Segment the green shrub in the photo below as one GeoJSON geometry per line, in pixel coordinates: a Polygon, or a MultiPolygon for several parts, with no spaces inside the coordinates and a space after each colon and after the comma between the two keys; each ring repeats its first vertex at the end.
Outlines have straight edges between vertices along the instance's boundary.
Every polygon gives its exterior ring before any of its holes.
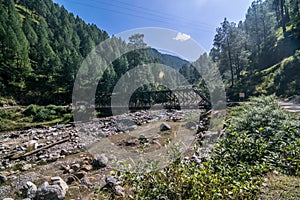
{"type": "MultiPolygon", "coordinates": [[[[15,100],[13,99],[15,98],[9,97],[0,97],[0,106],[2,106],[6,105],[7,107],[7,105],[11,106],[15,106],[17,104],[15,100]]],[[[5,85],[1,84],[0,83],[0,88],[2,85],[2,87],[5,85]]]]}
{"type": "MultiPolygon", "coordinates": [[[[227,122],[227,130],[225,136],[221,138],[215,147],[210,158],[199,165],[194,162],[185,160],[177,160],[169,166],[163,169],[157,169],[151,172],[138,173],[128,172],[117,172],[117,175],[124,180],[124,187],[129,188],[131,198],[138,199],[256,199],[259,197],[262,185],[262,181],[267,172],[275,169],[287,174],[295,175],[299,175],[300,163],[300,121],[292,117],[279,107],[275,97],[271,96],[267,97],[263,96],[258,98],[251,98],[251,102],[242,105],[233,109],[231,117],[227,122]]],[[[178,151],[173,153],[178,156],[178,151]]]]}
{"type": "Polygon", "coordinates": [[[45,107],[47,108],[45,109],[51,110],[51,111],[61,115],[66,113],[66,110],[63,106],[49,105],[45,107]]]}
{"type": "Polygon", "coordinates": [[[9,110],[4,109],[0,109],[0,118],[4,119],[8,119],[12,117],[13,115],[13,113],[9,110]]]}
{"type": "Polygon", "coordinates": [[[36,122],[42,122],[52,120],[51,114],[51,110],[44,108],[41,109],[40,108],[36,115],[33,116],[33,121],[36,122]]]}
{"type": "Polygon", "coordinates": [[[40,109],[41,108],[37,105],[32,104],[30,105],[23,111],[23,115],[26,116],[33,116],[37,114],[37,113],[40,109]]]}
{"type": "Polygon", "coordinates": [[[8,129],[7,120],[3,119],[0,118],[0,131],[4,131],[8,129]]]}
{"type": "Polygon", "coordinates": [[[71,113],[67,113],[63,115],[64,121],[64,122],[68,122],[72,121],[73,115],[71,113]]]}
{"type": "Polygon", "coordinates": [[[34,105],[30,105],[23,111],[23,115],[29,117],[29,116],[33,117],[33,122],[44,122],[49,121],[60,118],[63,118],[64,116],[67,112],[65,108],[61,106],[49,105],[45,107],[43,106],[34,105]]]}
{"type": "Polygon", "coordinates": [[[216,146],[213,158],[216,164],[226,163],[231,166],[242,164],[253,166],[258,164],[262,164],[266,167],[283,171],[281,172],[297,175],[299,175],[300,164],[299,166],[300,152],[299,140],[300,138],[300,125],[299,120],[292,118],[287,112],[280,108],[274,96],[267,96],[269,97],[252,98],[250,103],[240,106],[233,110],[233,113],[228,125],[226,137],[222,138],[216,146]]]}

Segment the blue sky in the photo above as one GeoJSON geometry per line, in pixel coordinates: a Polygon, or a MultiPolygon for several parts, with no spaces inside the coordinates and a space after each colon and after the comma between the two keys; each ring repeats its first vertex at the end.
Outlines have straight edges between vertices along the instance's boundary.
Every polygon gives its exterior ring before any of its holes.
{"type": "Polygon", "coordinates": [[[111,35],[116,35],[121,32],[136,28],[151,27],[158,27],[171,29],[181,33],[180,37],[190,37],[195,40],[208,51],[211,49],[216,29],[224,19],[225,17],[229,20],[237,23],[244,18],[248,8],[253,0],[149,0],[151,1],[143,0],[87,0],[83,1],[79,0],[53,0],[57,3],[64,6],[69,11],[80,17],[88,23],[94,23],[101,29],[105,30],[111,35]]]}

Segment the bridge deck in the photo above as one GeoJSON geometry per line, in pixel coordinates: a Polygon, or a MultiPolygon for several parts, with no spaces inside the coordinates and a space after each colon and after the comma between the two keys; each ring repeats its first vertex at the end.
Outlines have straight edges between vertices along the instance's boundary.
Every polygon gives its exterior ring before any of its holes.
{"type": "Polygon", "coordinates": [[[166,90],[158,91],[138,92],[134,93],[131,97],[129,103],[124,101],[124,94],[101,94],[96,97],[96,103],[95,107],[97,110],[114,108],[115,109],[122,109],[129,108],[130,110],[151,109],[165,108],[182,109],[209,109],[211,106],[211,104],[207,97],[206,97],[197,89],[192,88],[190,89],[186,89],[166,90]],[[111,106],[111,99],[117,100],[111,106]]]}

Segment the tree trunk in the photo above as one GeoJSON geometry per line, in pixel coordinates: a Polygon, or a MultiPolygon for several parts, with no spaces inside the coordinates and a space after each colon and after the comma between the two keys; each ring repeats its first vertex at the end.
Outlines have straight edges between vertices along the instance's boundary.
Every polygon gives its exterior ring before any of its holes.
{"type": "Polygon", "coordinates": [[[263,35],[264,43],[266,43],[266,34],[267,36],[266,30],[265,15],[265,11],[263,7],[265,5],[261,4],[260,3],[261,8],[262,16],[263,32],[263,35]]]}
{"type": "Polygon", "coordinates": [[[286,32],[286,25],[285,27],[286,22],[285,18],[285,14],[284,11],[285,13],[284,4],[285,4],[284,0],[280,0],[280,10],[281,20],[281,24],[283,31],[284,36],[286,32]]]}
{"type": "Polygon", "coordinates": [[[241,72],[240,65],[239,56],[240,55],[236,54],[236,59],[235,57],[236,61],[236,74],[237,80],[240,80],[240,70],[241,72]]]}
{"type": "Polygon", "coordinates": [[[230,68],[231,74],[231,87],[233,87],[234,83],[234,75],[233,70],[232,59],[230,45],[228,37],[227,36],[226,40],[228,48],[228,55],[230,68]]]}
{"type": "Polygon", "coordinates": [[[256,42],[258,54],[259,54],[260,50],[260,41],[259,37],[260,38],[259,34],[258,23],[257,14],[257,10],[256,8],[257,4],[255,4],[254,8],[255,22],[256,39],[256,42]]]}
{"type": "Polygon", "coordinates": [[[297,8],[295,8],[297,11],[296,10],[298,18],[300,18],[299,4],[299,0],[296,0],[296,4],[295,7],[297,8]]]}

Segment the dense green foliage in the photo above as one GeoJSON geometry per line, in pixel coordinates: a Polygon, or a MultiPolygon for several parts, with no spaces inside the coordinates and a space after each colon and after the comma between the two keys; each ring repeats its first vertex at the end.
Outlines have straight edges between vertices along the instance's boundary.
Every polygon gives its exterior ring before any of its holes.
{"type": "Polygon", "coordinates": [[[44,106],[39,106],[32,104],[29,106],[22,112],[23,116],[28,117],[33,117],[33,122],[41,122],[50,121],[59,118],[63,118],[65,114],[67,114],[68,113],[67,108],[62,107],[60,106],[50,105],[43,107],[44,106]]]}
{"type": "Polygon", "coordinates": [[[300,65],[300,50],[297,50],[295,54],[282,60],[281,62],[267,69],[260,72],[258,77],[261,83],[256,86],[255,91],[256,93],[263,94],[273,93],[279,96],[283,94],[286,96],[293,96],[299,94],[300,82],[298,70],[300,65]]]}
{"type": "Polygon", "coordinates": [[[252,98],[250,103],[247,103],[239,107],[233,109],[233,113],[227,129],[226,137],[222,138],[216,148],[216,155],[213,157],[215,162],[220,164],[224,162],[231,166],[239,165],[245,163],[252,166],[263,165],[273,169],[280,170],[287,174],[300,175],[300,126],[299,119],[290,117],[288,113],[280,108],[274,96],[270,97],[256,98],[252,98]]]}
{"type": "Polygon", "coordinates": [[[50,105],[46,106],[39,106],[33,104],[25,108],[19,107],[15,107],[0,109],[0,132],[4,131],[17,130],[31,128],[46,125],[53,125],[59,123],[66,123],[72,121],[72,116],[70,108],[61,106],[50,105]]]}
{"type": "MultiPolygon", "coordinates": [[[[250,103],[246,103],[238,107],[234,108],[228,121],[226,133],[217,143],[209,159],[203,161],[200,165],[195,162],[182,159],[177,159],[169,166],[161,170],[157,169],[150,172],[137,173],[125,172],[118,173],[124,180],[125,187],[131,188],[131,195],[136,199],[256,199],[260,194],[263,178],[268,172],[275,170],[280,171],[285,174],[300,176],[300,125],[299,120],[295,116],[291,116],[279,107],[274,96],[268,97],[252,98],[250,103]]],[[[199,148],[196,148],[197,152],[201,155],[199,148]]]]}
{"type": "Polygon", "coordinates": [[[284,96],[294,95],[300,93],[299,72],[299,57],[296,51],[300,49],[300,28],[299,1],[289,0],[255,0],[249,8],[244,21],[237,24],[229,22],[226,18],[219,28],[217,28],[217,33],[214,40],[214,46],[210,53],[213,60],[217,63],[221,73],[226,83],[228,94],[231,99],[236,99],[239,92],[246,92],[247,96],[264,93],[269,94],[275,93],[284,96]],[[286,70],[278,72],[271,69],[281,64],[286,70]],[[283,62],[284,58],[294,56],[294,62],[283,62]],[[270,83],[263,83],[271,76],[278,76],[270,83]],[[257,89],[256,86],[263,85],[257,89]],[[264,84],[269,84],[266,88],[264,84]]]}
{"type": "MultiPolygon", "coordinates": [[[[21,104],[66,104],[71,103],[72,92],[74,80],[82,61],[95,46],[109,37],[107,33],[99,29],[93,24],[87,24],[81,19],[49,0],[44,1],[6,0],[0,0],[0,96],[14,99],[21,104]]],[[[225,81],[227,88],[227,93],[230,99],[236,99],[239,92],[246,92],[246,96],[274,93],[285,96],[299,94],[300,86],[298,69],[299,64],[300,26],[299,2],[294,0],[255,0],[248,10],[245,21],[236,24],[229,22],[226,18],[217,31],[214,41],[214,46],[210,53],[212,59],[217,65],[225,81]]],[[[192,84],[203,87],[205,85],[200,75],[188,62],[173,56],[160,54],[157,50],[150,48],[146,50],[133,51],[120,57],[109,66],[99,83],[97,94],[110,93],[117,82],[128,70],[144,63],[159,63],[166,64],[181,72],[188,80],[192,84]]],[[[143,35],[138,34],[131,37],[127,45],[124,41],[121,48],[128,48],[141,45],[144,49],[148,46],[143,41],[143,35]]],[[[107,48],[119,56],[118,46],[123,42],[113,37],[107,48]]],[[[143,86],[140,90],[158,89],[155,85],[143,86]]],[[[91,71],[86,74],[92,81],[97,72],[91,71]]],[[[98,65],[106,66],[105,60],[99,60],[98,65]]]]}
{"type": "Polygon", "coordinates": [[[64,8],[57,5],[50,0],[43,1],[7,0],[0,0],[0,7],[1,16],[0,25],[0,92],[1,96],[12,96],[20,103],[30,103],[47,104],[51,103],[60,104],[70,103],[73,84],[75,76],[83,58],[87,55],[96,44],[108,38],[108,34],[104,31],[99,30],[95,25],[88,25],[81,19],[67,12],[64,8]]]}
{"type": "MultiPolygon", "coordinates": [[[[189,63],[177,57],[163,54],[154,49],[149,48],[143,41],[143,34],[138,34],[134,35],[129,38],[129,44],[118,38],[112,37],[108,40],[109,36],[106,32],[99,29],[94,24],[87,24],[81,19],[49,0],[43,1],[7,0],[0,0],[1,17],[0,24],[0,96],[4,97],[13,98],[20,104],[39,104],[45,105],[50,104],[63,105],[71,103],[73,86],[76,75],[84,59],[91,51],[95,47],[104,40],[108,41],[104,49],[97,49],[104,53],[103,58],[99,58],[94,64],[100,66],[104,66],[108,65],[105,53],[108,52],[113,53],[118,59],[114,60],[108,67],[100,80],[98,71],[88,69],[84,74],[85,82],[80,86],[85,87],[95,80],[99,80],[97,92],[97,96],[111,93],[118,80],[128,71],[139,65],[147,63],[161,63],[172,67],[178,70],[184,64],[189,63]],[[132,49],[126,55],[119,56],[121,49],[132,49]],[[144,48],[139,50],[132,50],[136,48],[144,48]]],[[[139,89],[142,91],[157,87],[153,85],[146,85],[139,89]]],[[[160,71],[159,67],[148,73],[154,76],[160,71]]],[[[140,74],[135,74],[138,81],[140,74]]]]}
{"type": "MultiPolygon", "coordinates": [[[[69,121],[72,116],[67,108],[53,105],[45,106],[39,104],[71,104],[73,84],[78,70],[83,60],[96,45],[109,38],[108,34],[92,24],[87,24],[81,19],[49,0],[0,0],[0,105],[33,104],[25,108],[13,107],[0,110],[0,131],[37,126],[49,123],[53,124],[69,121]]],[[[225,19],[217,31],[214,41],[214,46],[210,53],[212,60],[217,66],[217,71],[207,54],[201,55],[193,68],[188,62],[172,56],[160,54],[157,50],[149,48],[143,41],[143,34],[137,34],[130,37],[129,44],[113,36],[107,49],[119,56],[118,48],[142,47],[143,49],[131,51],[110,64],[99,81],[96,97],[96,101],[102,101],[98,97],[102,95],[112,93],[115,85],[122,76],[131,76],[127,72],[137,66],[149,63],[160,63],[170,65],[184,75],[188,81],[202,89],[206,86],[212,91],[222,83],[215,84],[218,69],[225,81],[229,99],[236,99],[239,92],[246,92],[246,95],[273,94],[287,96],[300,94],[300,78],[299,74],[300,58],[300,13],[298,0],[254,0],[247,13],[245,21],[235,24],[225,19]],[[196,68],[204,74],[208,74],[208,84],[202,79],[196,68]],[[202,66],[201,71],[196,66],[202,66]]],[[[129,194],[135,199],[256,199],[260,193],[263,178],[267,172],[276,170],[288,175],[300,176],[300,126],[299,119],[287,113],[279,107],[274,96],[270,97],[252,98],[250,102],[233,109],[227,124],[226,134],[218,142],[209,158],[204,160],[201,164],[180,158],[176,159],[171,165],[161,170],[156,169],[151,172],[139,173],[118,173],[124,181],[124,186],[131,189],[129,194]]],[[[97,80],[98,71],[86,70],[84,76],[90,77],[82,86],[89,85],[91,81],[97,80]]],[[[158,84],[151,84],[139,88],[138,92],[153,89],[167,89],[158,84]]],[[[158,64],[151,69],[152,79],[159,76],[161,69],[158,64]]],[[[142,79],[148,72],[144,74],[135,74],[135,79],[142,79]]],[[[94,65],[107,65],[104,59],[94,65]]],[[[170,73],[169,82],[177,81],[170,73]]],[[[201,155],[201,148],[195,147],[196,153],[201,155]]],[[[209,95],[206,87],[202,92],[209,95]]],[[[125,85],[124,92],[128,91],[125,85]]],[[[79,111],[85,114],[85,110],[79,111]]]]}

